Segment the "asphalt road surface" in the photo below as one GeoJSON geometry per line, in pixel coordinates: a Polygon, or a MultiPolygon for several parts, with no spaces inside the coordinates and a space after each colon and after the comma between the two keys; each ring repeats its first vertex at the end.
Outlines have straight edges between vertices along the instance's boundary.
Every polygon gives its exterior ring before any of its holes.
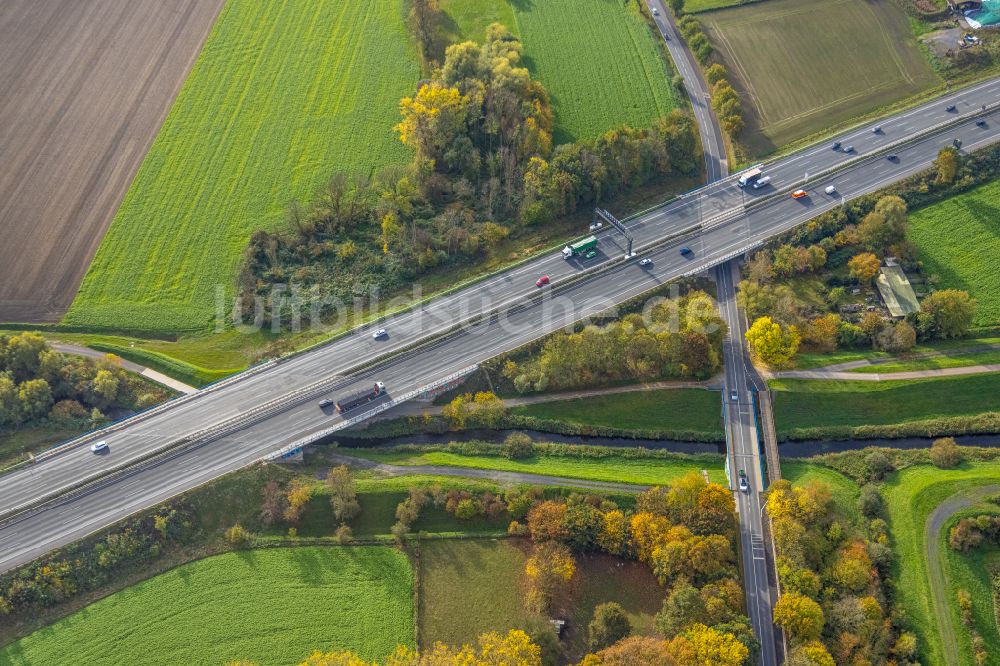
{"type": "MultiPolygon", "coordinates": [[[[899,160],[891,162],[879,157],[861,160],[835,178],[806,185],[812,196],[800,201],[784,196],[743,212],[743,203],[763,194],[740,190],[732,178],[706,187],[628,222],[638,247],[717,217],[702,230],[639,255],[653,260],[648,268],[629,261],[554,293],[546,288],[542,299],[515,310],[501,320],[477,326],[434,343],[416,353],[405,354],[382,367],[357,373],[328,390],[317,390],[283,406],[277,414],[84,495],[0,526],[0,570],[5,570],[108,525],[121,518],[254,461],[306,435],[328,428],[339,417],[315,406],[319,396],[337,397],[379,379],[396,395],[421,388],[457,370],[485,360],[678,277],[693,274],[743,253],[751,245],[787,230],[841,203],[927,168],[940,148],[961,136],[966,150],[981,147],[1000,139],[1000,117],[995,113],[981,129],[971,118],[945,132],[931,135],[898,150],[899,160]],[[822,195],[824,186],[834,183],[837,196],[822,195]],[[690,247],[693,254],[681,256],[679,247],[690,247]]],[[[483,307],[521,300],[536,292],[535,277],[548,273],[556,287],[569,277],[624,252],[622,240],[606,230],[598,234],[600,256],[591,261],[565,260],[558,254],[543,257],[384,322],[390,338],[375,342],[366,329],[216,390],[195,396],[107,436],[96,434],[93,439],[108,439],[110,452],[96,457],[84,446],[4,476],[0,489],[0,513],[92,474],[116,466],[226,419],[245,418],[247,411],[320,380],[335,378],[349,369],[416,342],[436,330],[443,330],[483,307]]],[[[945,104],[956,103],[962,112],[1000,98],[1000,80],[994,80],[881,122],[885,135],[875,135],[865,126],[844,136],[861,153],[884,141],[936,124],[946,117],[945,104]]],[[[802,151],[766,168],[775,186],[797,185],[803,169],[815,172],[849,158],[825,145],[802,151]]]]}

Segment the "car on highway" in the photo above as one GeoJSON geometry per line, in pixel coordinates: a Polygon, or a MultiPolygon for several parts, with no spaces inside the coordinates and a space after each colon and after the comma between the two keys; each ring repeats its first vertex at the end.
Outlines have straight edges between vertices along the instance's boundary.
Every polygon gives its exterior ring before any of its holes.
{"type": "Polygon", "coordinates": [[[872,129],[872,133],[874,134],[878,134],[882,133],[882,128],[881,126],[877,126],[872,129]]]}
{"type": "Polygon", "coordinates": [[[333,405],[333,399],[326,398],[319,401],[318,406],[322,409],[329,407],[333,405]]]}
{"type": "Polygon", "coordinates": [[[765,176],[760,178],[752,185],[753,189],[760,189],[770,184],[771,180],[771,176],[765,176]]]}
{"type": "Polygon", "coordinates": [[[978,127],[984,128],[988,125],[984,119],[980,119],[975,122],[978,127]]]}
{"type": "Polygon", "coordinates": [[[652,13],[654,16],[658,16],[659,14],[658,8],[654,7],[652,9],[652,13]]]}
{"type": "Polygon", "coordinates": [[[384,338],[388,336],[387,332],[385,328],[380,328],[372,333],[372,338],[376,340],[384,338]]]}
{"type": "Polygon", "coordinates": [[[597,251],[593,249],[591,249],[584,254],[584,258],[587,259],[592,259],[596,257],[597,257],[597,251]]]}
{"type": "Polygon", "coordinates": [[[843,148],[843,152],[846,154],[850,154],[854,152],[854,148],[853,145],[849,145],[843,148]]]}
{"type": "Polygon", "coordinates": [[[799,189],[791,192],[791,197],[795,199],[807,198],[808,194],[805,190],[799,189]]]}
{"type": "Polygon", "coordinates": [[[681,247],[679,251],[682,256],[688,256],[693,255],[693,252],[689,247],[685,246],[681,247]]]}
{"type": "Polygon", "coordinates": [[[732,402],[738,402],[738,393],[736,389],[732,389],[730,394],[732,402]]]}
{"type": "Polygon", "coordinates": [[[592,231],[598,230],[602,228],[603,224],[602,222],[596,222],[589,225],[589,230],[592,231]]]}
{"type": "Polygon", "coordinates": [[[739,478],[739,490],[742,492],[748,492],[749,488],[745,474],[741,469],[741,474],[739,478]]]}
{"type": "Polygon", "coordinates": [[[894,154],[890,154],[886,156],[886,159],[891,162],[896,162],[899,160],[898,155],[894,154]]]}
{"type": "Polygon", "coordinates": [[[548,275],[544,275],[537,279],[535,283],[536,287],[542,287],[546,285],[550,284],[550,279],[548,275]]]}
{"type": "Polygon", "coordinates": [[[946,107],[946,112],[955,112],[957,107],[953,104],[951,104],[946,107]]]}
{"type": "Polygon", "coordinates": [[[841,149],[841,145],[842,145],[840,141],[835,141],[832,145],[832,150],[836,151],[841,149]]]}
{"type": "Polygon", "coordinates": [[[832,195],[836,193],[836,186],[834,185],[829,185],[824,190],[827,195],[832,195]]]}
{"type": "Polygon", "coordinates": [[[92,452],[96,454],[104,452],[108,450],[108,444],[106,440],[103,440],[93,443],[90,448],[92,452]]]}
{"type": "Polygon", "coordinates": [[[643,258],[645,259],[642,259],[638,262],[639,266],[643,267],[647,267],[652,265],[652,260],[648,258],[643,258]]]}

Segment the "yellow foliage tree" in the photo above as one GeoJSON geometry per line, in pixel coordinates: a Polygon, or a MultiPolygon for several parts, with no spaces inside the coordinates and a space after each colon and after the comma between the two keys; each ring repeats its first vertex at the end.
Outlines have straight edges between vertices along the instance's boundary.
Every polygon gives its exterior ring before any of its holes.
{"type": "Polygon", "coordinates": [[[748,649],[732,633],[723,633],[702,624],[695,624],[683,635],[675,637],[669,644],[669,649],[678,666],[741,666],[748,656],[748,649]]]}
{"type": "Polygon", "coordinates": [[[851,277],[857,279],[861,284],[868,285],[878,274],[881,264],[879,259],[875,254],[868,252],[863,252],[854,256],[848,261],[848,265],[851,277]]]}
{"type": "Polygon", "coordinates": [[[746,338],[750,345],[753,354],[762,362],[768,365],[779,367],[788,363],[794,356],[798,349],[800,341],[799,333],[794,325],[783,327],[769,317],[765,316],[757,319],[746,333],[746,338]]]}

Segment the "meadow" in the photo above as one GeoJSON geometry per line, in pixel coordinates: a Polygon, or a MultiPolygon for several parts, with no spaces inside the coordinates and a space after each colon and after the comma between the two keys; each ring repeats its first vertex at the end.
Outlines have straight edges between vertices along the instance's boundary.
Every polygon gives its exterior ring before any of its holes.
{"type": "Polygon", "coordinates": [[[265,549],[230,553],[193,562],[118,592],[0,650],[0,664],[14,666],[53,664],[117,664],[125,654],[130,664],[225,663],[230,660],[247,659],[263,664],[296,664],[315,650],[351,649],[368,659],[382,659],[399,644],[413,645],[413,572],[404,553],[388,547],[321,548],[319,547],[265,549]]]}
{"type": "Polygon", "coordinates": [[[930,88],[940,81],[911,35],[905,14],[892,2],[867,2],[863,0],[832,0],[820,3],[809,0],[771,0],[705,14],[699,17],[744,100],[748,126],[740,140],[754,154],[766,154],[797,139],[834,126],[930,88]]]}
{"type": "Polygon", "coordinates": [[[925,274],[938,276],[938,287],[967,290],[977,301],[977,311],[973,327],[991,327],[1000,325],[1000,275],[992,269],[1000,252],[1000,181],[994,181],[964,194],[953,197],[911,213],[909,238],[919,248],[919,259],[923,262],[925,274]]]}
{"type": "MultiPolygon", "coordinates": [[[[889,477],[883,487],[896,556],[894,573],[900,600],[919,639],[925,663],[944,663],[942,638],[938,626],[938,620],[951,623],[961,653],[970,656],[965,630],[960,623],[955,597],[960,579],[964,585],[969,582],[955,566],[942,534],[926,534],[927,520],[936,507],[950,498],[980,486],[1000,484],[1000,463],[964,463],[955,470],[944,470],[925,465],[905,469],[889,477]],[[932,593],[927,549],[929,537],[938,540],[938,552],[944,554],[946,565],[946,588],[941,596],[948,608],[936,607],[932,593]]],[[[988,637],[994,650],[999,649],[995,629],[988,637]]],[[[976,601],[979,615],[983,615],[983,604],[992,601],[988,598],[976,601]]]]}
{"type": "Polygon", "coordinates": [[[498,456],[478,455],[465,455],[457,453],[438,451],[422,453],[411,453],[365,449],[344,449],[346,454],[386,463],[401,465],[431,465],[518,472],[585,480],[646,485],[667,485],[674,480],[691,472],[708,471],[711,481],[726,484],[723,456],[678,456],[667,458],[628,458],[620,456],[593,458],[536,455],[525,459],[513,460],[498,456]]]}
{"type": "Polygon", "coordinates": [[[498,20],[520,37],[524,45],[526,66],[550,93],[555,119],[554,142],[558,144],[594,137],[623,124],[642,128],[681,105],[679,95],[670,82],[675,71],[662,50],[654,33],[634,3],[617,0],[444,0],[440,5],[450,20],[451,31],[455,38],[480,40],[487,25],[498,20]]]}
{"type": "Polygon", "coordinates": [[[366,174],[387,164],[407,161],[409,155],[391,127],[398,121],[398,100],[412,91],[421,71],[405,25],[402,2],[378,0],[317,3],[305,0],[279,3],[227,2],[200,56],[132,184],[64,322],[99,329],[159,331],[201,330],[208,327],[216,310],[216,293],[233,296],[239,259],[252,231],[281,224],[289,201],[309,199],[336,170],[366,174]]]}
{"type": "Polygon", "coordinates": [[[724,441],[724,432],[722,427],[720,394],[716,391],[679,388],[630,392],[533,404],[511,408],[510,414],[582,425],[599,426],[630,430],[648,430],[698,433],[717,441],[724,441]]]}
{"type": "MultiPolygon", "coordinates": [[[[524,607],[523,571],[530,544],[515,540],[428,540],[419,544],[418,604],[420,642],[425,646],[439,640],[449,643],[471,642],[483,631],[525,627],[532,619],[524,607]]],[[[568,619],[566,642],[570,657],[580,658],[585,649],[585,630],[597,604],[611,601],[618,602],[625,608],[636,634],[654,634],[653,616],[660,610],[665,593],[647,567],[634,561],[623,561],[604,555],[578,555],[576,573],[569,594],[555,602],[555,616],[568,619]]]]}
{"type": "Polygon", "coordinates": [[[779,437],[791,435],[798,429],[898,424],[941,417],[964,416],[1000,411],[1000,374],[984,374],[948,378],[913,381],[884,381],[880,382],[782,379],[770,381],[774,394],[774,411],[779,437]]]}

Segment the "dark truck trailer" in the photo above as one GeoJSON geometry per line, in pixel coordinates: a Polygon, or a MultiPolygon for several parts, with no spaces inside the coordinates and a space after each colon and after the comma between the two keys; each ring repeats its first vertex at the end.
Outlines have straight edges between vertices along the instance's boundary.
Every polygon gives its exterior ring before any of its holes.
{"type": "Polygon", "coordinates": [[[372,388],[352,394],[337,401],[336,406],[337,411],[342,413],[368,403],[385,394],[386,389],[384,383],[380,382],[376,382],[372,388]]]}

